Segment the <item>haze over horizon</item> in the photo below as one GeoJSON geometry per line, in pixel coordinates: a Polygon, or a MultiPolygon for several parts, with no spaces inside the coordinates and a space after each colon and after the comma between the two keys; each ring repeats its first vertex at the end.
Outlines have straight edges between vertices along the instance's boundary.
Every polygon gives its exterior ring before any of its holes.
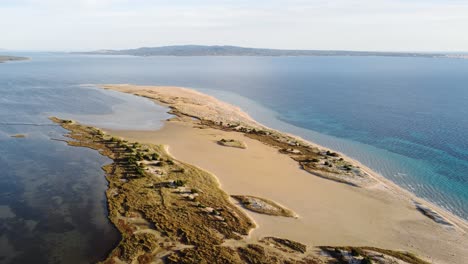
{"type": "Polygon", "coordinates": [[[468,2],[456,0],[443,1],[439,0],[424,1],[361,0],[354,1],[336,0],[327,1],[317,0],[308,1],[302,0],[249,1],[209,0],[196,1],[185,0],[174,3],[166,1],[120,0],[72,0],[68,1],[50,0],[7,0],[0,3],[0,29],[3,33],[1,45],[1,49],[18,50],[78,51],[105,49],[123,49],[191,44],[208,45],[229,45],[258,48],[324,50],[452,52],[468,52],[468,35],[462,33],[468,28],[468,2]]]}

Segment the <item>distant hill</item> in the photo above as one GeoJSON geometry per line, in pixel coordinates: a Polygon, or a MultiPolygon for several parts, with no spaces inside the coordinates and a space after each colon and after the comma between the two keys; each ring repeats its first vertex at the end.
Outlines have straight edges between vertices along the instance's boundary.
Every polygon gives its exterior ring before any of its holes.
{"type": "Polygon", "coordinates": [[[8,61],[15,61],[24,60],[28,60],[28,58],[24,57],[10,56],[6,56],[0,55],[0,63],[8,61]]]}
{"type": "Polygon", "coordinates": [[[102,50],[87,52],[76,52],[80,54],[122,55],[145,56],[381,56],[404,57],[446,57],[446,54],[421,53],[401,52],[381,52],[359,51],[324,50],[288,50],[272,49],[248,48],[233,46],[214,46],[192,45],[177,45],[173,46],[151,47],[144,47],[135,49],[117,50],[102,50]]]}

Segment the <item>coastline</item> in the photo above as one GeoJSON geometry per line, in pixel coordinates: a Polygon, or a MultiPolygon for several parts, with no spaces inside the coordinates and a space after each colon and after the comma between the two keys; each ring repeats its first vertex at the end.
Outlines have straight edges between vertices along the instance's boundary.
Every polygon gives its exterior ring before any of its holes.
{"type": "MultiPolygon", "coordinates": [[[[222,102],[223,109],[219,109],[218,106],[209,106],[214,108],[214,113],[206,115],[206,111],[200,109],[201,102],[193,109],[187,106],[174,105],[174,100],[180,99],[180,94],[166,94],[165,97],[160,94],[153,94],[154,90],[159,89],[165,90],[170,89],[178,90],[191,96],[199,96],[203,99],[211,98],[219,102],[219,100],[201,93],[184,88],[172,87],[156,87],[142,86],[120,85],[105,85],[100,87],[133,94],[149,98],[156,103],[171,108],[170,113],[177,115],[176,120],[166,121],[166,126],[160,131],[163,131],[179,122],[189,124],[192,122],[199,122],[203,124],[210,116],[217,122],[233,122],[240,121],[256,127],[279,133],[281,132],[267,128],[249,117],[248,115],[239,108],[222,102]],[[148,95],[142,91],[151,91],[148,95]]],[[[415,211],[422,217],[416,220],[421,221],[421,218],[425,218],[424,224],[427,225],[431,222],[436,226],[442,228],[440,224],[437,224],[417,210],[415,206],[414,201],[421,203],[436,211],[446,219],[453,223],[460,235],[461,239],[466,239],[466,235],[467,228],[466,221],[426,201],[419,198],[378,174],[374,172],[357,161],[339,153],[339,155],[364,171],[376,181],[373,184],[356,188],[374,192],[387,192],[395,199],[400,202],[404,202],[406,207],[411,207],[409,211],[413,212],[415,211]]],[[[177,130],[175,129],[159,133],[156,132],[144,135],[149,132],[139,131],[108,131],[111,133],[126,138],[136,139],[147,142],[156,141],[166,144],[163,139],[168,140],[167,136],[161,135],[165,133],[170,134],[177,130]],[[149,139],[150,136],[155,139],[149,139]]],[[[209,171],[219,179],[220,175],[214,171],[210,170],[209,165],[205,163],[200,166],[196,160],[190,160],[189,156],[182,156],[180,151],[172,151],[178,149],[174,147],[175,142],[170,142],[174,144],[168,144],[171,149],[171,153],[176,157],[190,163],[209,171]]],[[[322,149],[326,149],[316,144],[304,140],[293,135],[287,135],[287,137],[295,138],[303,144],[322,149]]],[[[221,132],[242,134],[242,131],[224,130],[211,124],[207,126],[214,131],[221,132]]],[[[229,185],[221,177],[220,182],[223,189],[229,185]]],[[[373,192],[374,198],[380,199],[373,192]]],[[[200,131],[208,128],[198,128],[200,131]]],[[[290,164],[295,161],[290,159],[290,164]]],[[[329,183],[333,185],[337,185],[337,183],[329,183]]],[[[281,199],[279,202],[284,205],[281,199]]],[[[192,131],[185,134],[190,133],[195,133],[192,131]]],[[[301,219],[301,213],[299,215],[301,219]]]]}
{"type": "Polygon", "coordinates": [[[20,61],[29,60],[31,59],[26,57],[8,56],[4,56],[0,55],[0,63],[16,61],[20,61]]]}
{"type": "MultiPolygon", "coordinates": [[[[324,150],[330,150],[338,154],[343,158],[362,170],[370,176],[375,182],[369,185],[357,186],[355,187],[374,188],[379,188],[390,192],[396,195],[402,195],[401,197],[410,201],[424,205],[440,214],[451,222],[455,227],[464,232],[468,232],[468,221],[433,203],[417,196],[412,192],[401,187],[397,184],[355,159],[350,157],[343,153],[326,147],[296,135],[280,131],[266,126],[258,122],[251,117],[239,107],[219,100],[214,97],[186,87],[158,86],[142,86],[126,84],[102,84],[96,86],[104,89],[127,93],[147,98],[157,104],[171,109],[168,113],[177,115],[179,110],[174,111],[174,105],[170,103],[164,98],[157,99],[153,97],[141,94],[141,90],[147,88],[179,89],[184,93],[190,93],[191,96],[203,96],[203,98],[211,98],[220,102],[222,106],[230,109],[227,115],[237,114],[241,116],[241,122],[247,122],[254,126],[278,133],[296,139],[303,144],[324,150]],[[131,89],[126,91],[125,87],[131,89]],[[134,87],[136,91],[129,91],[133,89],[134,87]]],[[[194,115],[190,117],[199,119],[199,116],[194,115]]],[[[226,113],[218,113],[221,115],[226,115],[226,113]]],[[[165,124],[167,126],[167,119],[165,124]]],[[[181,113],[185,115],[187,113],[181,113]]]]}

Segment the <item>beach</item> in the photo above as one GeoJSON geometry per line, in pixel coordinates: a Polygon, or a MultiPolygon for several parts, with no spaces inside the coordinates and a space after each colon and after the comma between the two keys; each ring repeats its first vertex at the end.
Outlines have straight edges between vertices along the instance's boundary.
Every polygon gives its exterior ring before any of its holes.
{"type": "MultiPolygon", "coordinates": [[[[191,109],[187,104],[175,109],[193,113],[191,118],[177,118],[167,121],[162,129],[157,131],[132,131],[112,130],[107,133],[129,140],[154,144],[163,144],[167,146],[169,153],[179,160],[189,163],[211,173],[219,180],[221,188],[230,195],[250,195],[270,199],[294,211],[299,218],[276,217],[260,214],[243,209],[258,225],[250,234],[247,240],[257,240],[266,236],[278,236],[314,246],[332,245],[337,246],[371,246],[412,252],[425,259],[439,263],[463,263],[468,261],[466,223],[460,219],[439,208],[426,204],[445,217],[454,226],[447,226],[437,223],[417,210],[412,197],[384,180],[365,187],[357,187],[314,176],[298,167],[298,163],[271,146],[246,136],[242,132],[225,131],[213,128],[196,126],[197,118],[209,119],[238,121],[260,126],[239,109],[231,106],[222,109],[223,104],[207,107],[202,102],[208,98],[202,96],[194,100],[200,102],[191,109]],[[225,147],[215,143],[224,138],[234,139],[245,143],[246,149],[225,147]]],[[[193,103],[183,99],[184,96],[197,97],[200,93],[184,89],[169,87],[142,87],[126,85],[118,86],[106,85],[105,88],[152,98],[157,103],[174,108],[174,100],[180,99],[189,104],[193,103]],[[151,94],[159,89],[163,93],[151,94]]],[[[379,178],[376,174],[367,169],[374,177],[379,178]]]]}

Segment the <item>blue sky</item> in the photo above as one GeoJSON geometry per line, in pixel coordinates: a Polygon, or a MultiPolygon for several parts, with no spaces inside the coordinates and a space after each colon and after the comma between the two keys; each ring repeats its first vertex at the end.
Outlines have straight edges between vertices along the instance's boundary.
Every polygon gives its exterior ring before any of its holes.
{"type": "Polygon", "coordinates": [[[254,1],[236,0],[155,0],[151,1],[137,0],[0,0],[0,48],[35,50],[75,50],[118,49],[179,44],[223,44],[256,47],[304,49],[378,50],[397,51],[468,51],[468,1],[448,0],[294,0],[287,1],[275,0],[260,0],[254,1]]]}

